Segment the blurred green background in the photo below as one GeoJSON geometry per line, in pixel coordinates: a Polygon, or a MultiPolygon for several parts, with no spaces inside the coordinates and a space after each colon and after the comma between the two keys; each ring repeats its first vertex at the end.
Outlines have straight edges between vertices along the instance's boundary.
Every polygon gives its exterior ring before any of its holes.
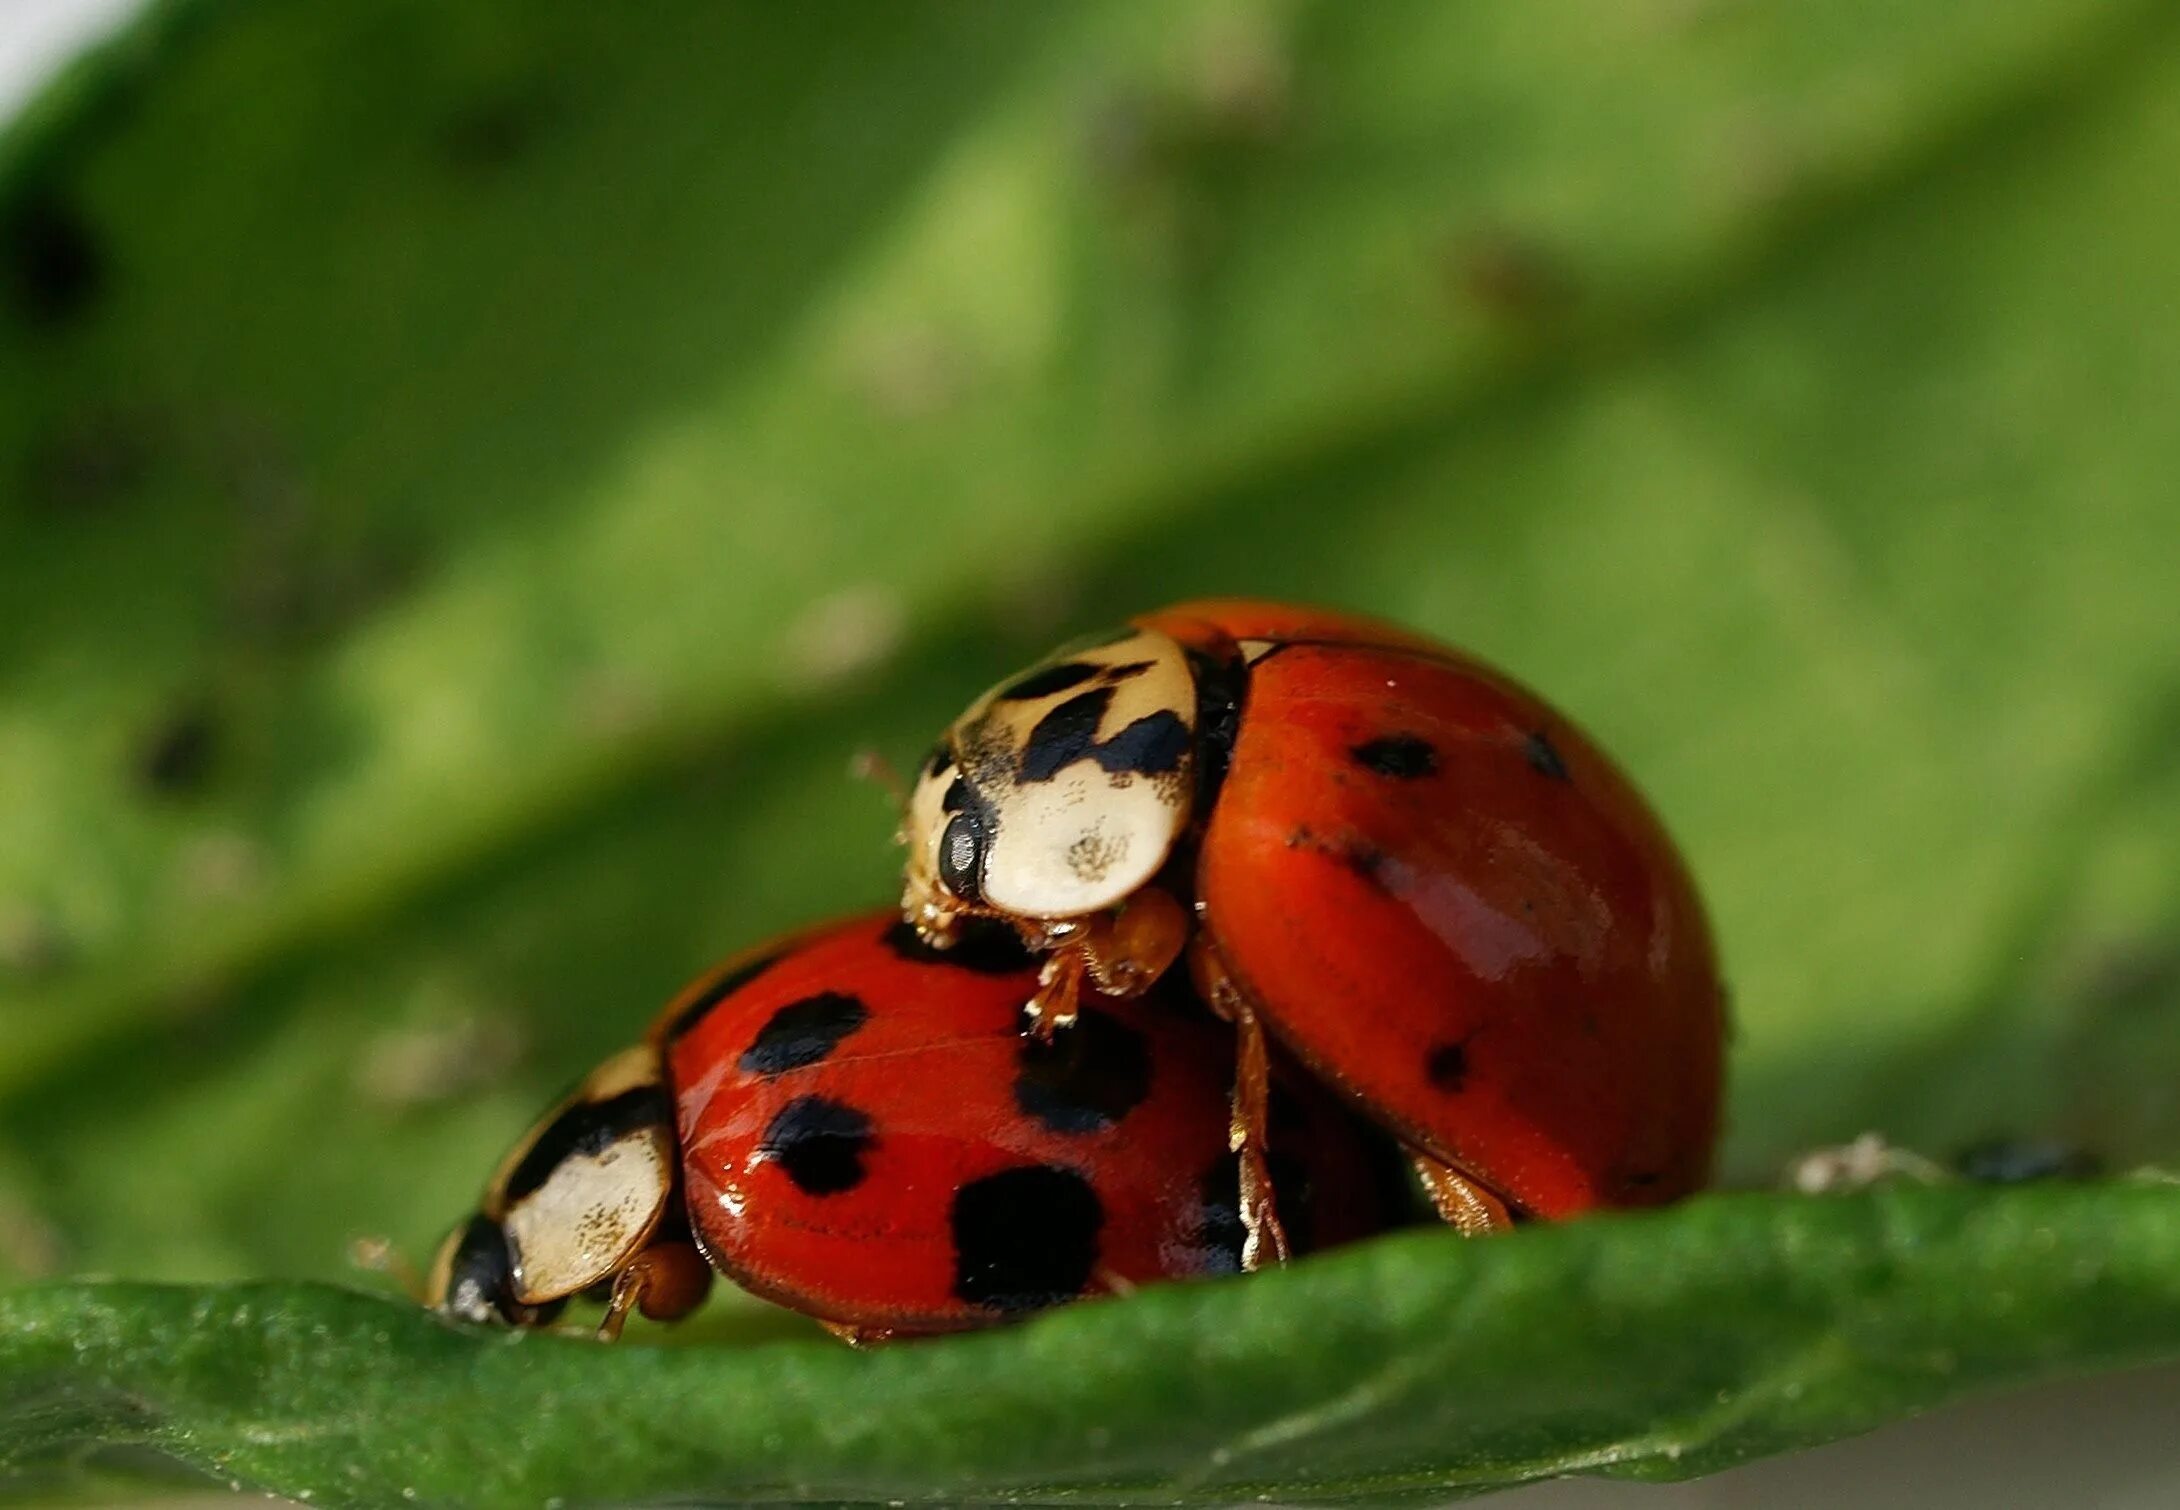
{"type": "Polygon", "coordinates": [[[2121,1165],[2180,1152],[2180,51],[2180,16],[2148,1],[1742,3],[659,6],[642,19],[572,0],[170,2],[61,80],[0,141],[0,1276],[343,1276],[352,1234],[427,1247],[544,1100],[708,962],[785,924],[886,899],[896,874],[887,798],[847,773],[865,746],[908,762],[976,689],[1061,636],[1188,593],[1237,592],[1336,603],[1408,621],[1479,651],[1546,691],[1620,755],[1684,839],[1720,929],[1737,1007],[1728,1180],[1767,1184],[1794,1152],[1873,1129],[1940,1155],[1986,1135],[2062,1137],[2121,1165]]]}

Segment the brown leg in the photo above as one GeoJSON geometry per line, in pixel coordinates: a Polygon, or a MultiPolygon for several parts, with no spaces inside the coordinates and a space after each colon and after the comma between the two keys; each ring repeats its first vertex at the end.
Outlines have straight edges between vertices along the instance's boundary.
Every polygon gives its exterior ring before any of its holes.
{"type": "Polygon", "coordinates": [[[857,1349],[864,1349],[890,1340],[897,1334],[890,1329],[867,1327],[821,1320],[819,1324],[840,1340],[857,1349]]]}
{"type": "Polygon", "coordinates": [[[712,1270],[691,1243],[668,1241],[644,1250],[617,1274],[597,1333],[601,1341],[617,1341],[632,1309],[652,1319],[668,1322],[682,1317],[700,1305],[710,1290],[712,1270]]]}
{"type": "Polygon", "coordinates": [[[1289,1242],[1277,1214],[1275,1192],[1267,1161],[1270,1077],[1269,1052],[1265,1034],[1253,1011],[1237,1002],[1232,1007],[1237,1034],[1237,1068],[1230,1127],[1230,1149],[1239,1156],[1240,1213],[1245,1232],[1242,1254],[1242,1269],[1252,1272],[1270,1262],[1285,1263],[1291,1256],[1289,1242]]]}
{"type": "Polygon", "coordinates": [[[1448,1166],[1425,1155],[1413,1154],[1411,1158],[1427,1194],[1440,1217],[1467,1237],[1482,1236],[1511,1229],[1513,1221],[1505,1205],[1495,1196],[1448,1166]]]}
{"type": "Polygon", "coordinates": [[[1086,962],[1084,945],[1072,939],[1047,956],[1040,969],[1038,989],[1024,1006],[1029,1019],[1028,1034],[1042,1041],[1050,1041],[1059,1031],[1072,1025],[1076,1019],[1086,962]]]}
{"type": "Polygon", "coordinates": [[[1111,912],[1024,928],[1031,947],[1050,949],[1040,972],[1040,987],[1027,1005],[1033,1035],[1046,1040],[1074,1022],[1086,983],[1104,994],[1126,998],[1143,995],[1175,962],[1189,938],[1190,922],[1187,910],[1172,894],[1156,887],[1144,887],[1111,912]]]}

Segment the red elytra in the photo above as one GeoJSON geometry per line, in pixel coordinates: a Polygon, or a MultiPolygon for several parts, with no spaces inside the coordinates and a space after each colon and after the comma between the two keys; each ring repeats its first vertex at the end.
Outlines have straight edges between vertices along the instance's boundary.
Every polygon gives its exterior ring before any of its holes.
{"type": "MultiPolygon", "coordinates": [[[[1705,1182],[1716,1135],[1724,1036],[1724,1008],[1708,926],[1677,849],[1629,781],[1569,720],[1501,672],[1407,630],[1356,616],[1272,603],[1217,599],[1179,605],[1130,621],[1152,638],[1066,653],[977,703],[928,764],[913,807],[907,914],[941,940],[963,917],[1005,916],[1052,956],[1038,1003],[1059,1018],[1081,979],[1154,979],[1182,945],[1206,993],[1241,1023],[1245,1048],[1256,1024],[1440,1171],[1533,1217],[1672,1200],[1705,1182]],[[1154,881],[1094,912],[1012,912],[989,901],[997,882],[1028,878],[1063,896],[1068,875],[1022,836],[1057,832],[1050,854],[1101,853],[1089,818],[1103,792],[1068,762],[1095,759],[1132,822],[1122,840],[1156,833],[1137,784],[1174,770],[1170,732],[1184,723],[1189,758],[1171,854],[1154,881]],[[1197,706],[1184,710],[1168,686],[1135,695],[1163,672],[1160,635],[1186,650],[1197,706]],[[1074,780],[1085,795],[1053,808],[1034,805],[1054,780],[1074,780]],[[1104,716],[1133,694],[1126,727],[1104,716]]],[[[1503,1223],[1486,1205],[1473,1231],[1503,1223]]],[[[1256,1122],[1243,1090],[1236,1114],[1256,1122]]]]}
{"type": "MultiPolygon", "coordinates": [[[[745,1288],[862,1337],[966,1330],[1076,1297],[1140,1283],[1235,1271],[1242,1239],[1226,1106],[1234,1073],[1232,1037],[1179,987],[1136,1002],[1091,996],[1074,1031],[1050,1045],[1021,1036],[1020,1007],[1035,985],[1035,966],[1008,932],[994,928],[939,954],[889,912],[831,926],[737,962],[691,988],[660,1022],[669,1080],[675,1091],[687,1222],[705,1256],[745,1288]]],[[[1400,1206],[1379,1145],[1306,1079],[1281,1106],[1272,1144],[1298,1240],[1322,1247],[1381,1230],[1400,1206]]]]}

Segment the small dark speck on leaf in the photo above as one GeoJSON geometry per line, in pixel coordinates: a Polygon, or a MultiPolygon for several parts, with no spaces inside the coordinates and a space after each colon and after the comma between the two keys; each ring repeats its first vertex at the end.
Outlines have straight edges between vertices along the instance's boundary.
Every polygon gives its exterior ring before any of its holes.
{"type": "Polygon", "coordinates": [[[4,255],[8,297],[28,323],[51,329],[82,316],[104,290],[108,273],[107,259],[94,232],[79,210],[51,189],[29,192],[0,225],[0,255],[4,255]]]}
{"type": "Polygon", "coordinates": [[[138,780],[147,791],[162,796],[186,796],[201,790],[212,773],[219,747],[218,722],[213,708],[206,702],[194,699],[171,710],[151,728],[140,744],[135,763],[138,780]]]}

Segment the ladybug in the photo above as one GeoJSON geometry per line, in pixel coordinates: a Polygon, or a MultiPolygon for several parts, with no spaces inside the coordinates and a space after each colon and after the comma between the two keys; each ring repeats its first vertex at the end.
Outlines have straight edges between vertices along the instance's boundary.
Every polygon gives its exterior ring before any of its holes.
{"type": "MultiPolygon", "coordinates": [[[[611,1057],[543,1120],[501,1165],[477,1211],[450,1236],[434,1268],[428,1301],[463,1320],[533,1325],[551,1320],[571,1295],[602,1294],[610,1337],[631,1309],[670,1320],[702,1302],[715,1268],[752,1293],[812,1316],[855,1343],[987,1326],[1083,1296],[1124,1292],[1141,1283],[1239,1271],[1243,1241],[1239,1159],[1229,1146],[1228,1096],[1234,1073],[1232,1038],[1178,981],[1139,1000],[1088,993],[1066,1038],[1046,1041],[1021,1033],[1021,1003],[1037,986],[1037,965],[1010,929],[968,926],[942,954],[888,910],[795,935],[719,967],[672,1002],[642,1044],[611,1057]]],[[[1278,1086],[1270,1157],[1298,1196],[1298,1247],[1328,1246],[1378,1232],[1402,1216],[1397,1166],[1385,1141],[1302,1075],[1278,1086]]]]}
{"type": "Polygon", "coordinates": [[[1270,1038],[1402,1141],[1441,1215],[1467,1232],[1496,1231],[1518,1215],[1557,1219],[1597,1207],[1664,1203],[1705,1182],[1716,1133],[1725,1017],[1713,948],[1701,906],[1675,845],[1624,775],[1565,717],[1501,672],[1418,634],[1368,618],[1265,602],[1215,599],[1168,608],[1066,649],[984,694],[954,723],[924,764],[906,805],[904,916],[937,948],[979,920],[1004,919],[1045,959],[1029,1009],[1037,1033],[1054,1036],[1076,1019],[1085,991],[1143,993],[1184,955],[1202,997],[1236,1027],[1240,1073],[1233,1093],[1251,1263],[1290,1253],[1265,1156],[1270,1038]]]}

